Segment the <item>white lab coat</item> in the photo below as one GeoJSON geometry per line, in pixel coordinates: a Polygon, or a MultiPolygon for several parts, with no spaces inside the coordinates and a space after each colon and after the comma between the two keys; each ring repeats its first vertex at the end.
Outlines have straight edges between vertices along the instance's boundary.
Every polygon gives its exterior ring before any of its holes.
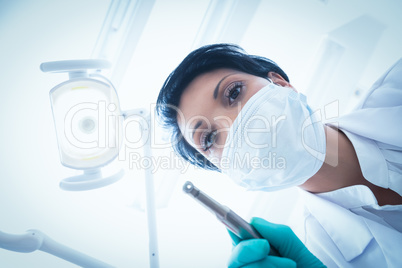
{"type": "MultiPolygon", "coordinates": [[[[304,219],[304,234],[306,246],[329,267],[402,267],[402,205],[393,205],[379,206],[375,197],[369,188],[361,185],[339,189],[331,192],[319,194],[313,194],[300,190],[305,204],[304,219]]],[[[349,114],[342,116],[337,120],[338,126],[347,136],[354,146],[364,177],[372,183],[385,188],[389,188],[402,195],[402,58],[393,66],[375,83],[361,103],[349,114]]]]}

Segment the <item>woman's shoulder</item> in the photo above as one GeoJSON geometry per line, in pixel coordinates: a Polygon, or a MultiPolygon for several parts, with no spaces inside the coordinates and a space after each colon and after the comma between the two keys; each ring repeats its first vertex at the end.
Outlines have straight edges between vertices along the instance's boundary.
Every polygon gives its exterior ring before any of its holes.
{"type": "Polygon", "coordinates": [[[386,71],[373,85],[370,89],[365,97],[362,101],[359,108],[376,108],[387,107],[402,106],[402,57],[386,71]]]}
{"type": "Polygon", "coordinates": [[[366,96],[357,107],[348,113],[339,117],[336,122],[339,128],[344,131],[352,142],[355,148],[367,148],[369,140],[397,146],[402,148],[402,141],[400,133],[402,133],[402,102],[402,60],[399,60],[382,75],[372,87],[366,96]],[[350,133],[357,135],[354,139],[350,133]],[[358,142],[362,143],[358,147],[358,142]]]}

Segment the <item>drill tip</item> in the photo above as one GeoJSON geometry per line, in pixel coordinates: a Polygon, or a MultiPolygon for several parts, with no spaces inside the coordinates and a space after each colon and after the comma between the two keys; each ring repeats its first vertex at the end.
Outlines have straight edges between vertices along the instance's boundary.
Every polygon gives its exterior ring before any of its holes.
{"type": "Polygon", "coordinates": [[[183,186],[183,191],[187,193],[189,193],[193,190],[194,186],[190,181],[187,181],[183,186]]]}

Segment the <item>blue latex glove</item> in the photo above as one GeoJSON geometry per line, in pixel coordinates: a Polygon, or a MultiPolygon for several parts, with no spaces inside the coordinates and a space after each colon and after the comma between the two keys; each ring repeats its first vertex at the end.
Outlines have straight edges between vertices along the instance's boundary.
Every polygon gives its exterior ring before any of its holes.
{"type": "Polygon", "coordinates": [[[229,268],[245,267],[250,268],[286,267],[304,267],[308,268],[325,267],[323,263],[311,253],[288,226],[275,224],[266,221],[260,218],[252,218],[251,225],[266,239],[253,239],[241,241],[238,237],[229,231],[235,246],[230,257],[228,265],[229,268]],[[270,248],[270,244],[277,249],[281,256],[281,257],[268,255],[270,248]]]}

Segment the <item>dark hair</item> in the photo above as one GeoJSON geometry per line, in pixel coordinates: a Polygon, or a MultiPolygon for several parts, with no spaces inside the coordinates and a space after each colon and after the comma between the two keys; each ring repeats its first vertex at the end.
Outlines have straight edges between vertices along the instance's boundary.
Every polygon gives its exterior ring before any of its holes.
{"type": "Polygon", "coordinates": [[[157,99],[156,111],[164,127],[171,129],[171,142],[176,153],[192,164],[206,169],[215,170],[220,170],[209,161],[185,140],[179,128],[177,120],[177,111],[182,93],[186,88],[197,76],[217,69],[224,68],[232,69],[260,77],[267,78],[268,72],[275,72],[282,76],[285,80],[289,82],[288,78],[284,71],[273,61],[263,57],[253,55],[249,55],[239,46],[232,44],[214,44],[204,46],[195,50],[189,54],[169,76],[164,83],[157,99]]]}

